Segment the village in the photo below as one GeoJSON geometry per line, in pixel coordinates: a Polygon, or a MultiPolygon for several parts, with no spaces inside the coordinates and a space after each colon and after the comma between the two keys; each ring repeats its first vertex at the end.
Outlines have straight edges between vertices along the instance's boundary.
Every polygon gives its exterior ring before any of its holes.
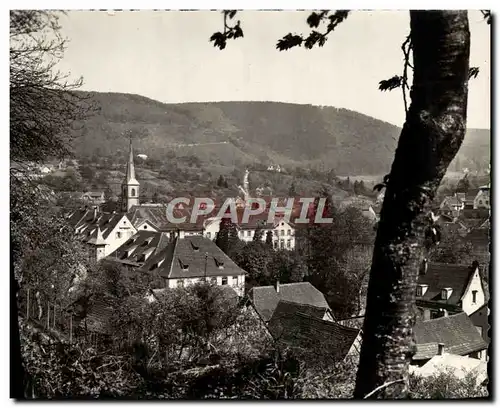
{"type": "MultiPolygon", "coordinates": [[[[287,347],[316,354],[330,346],[336,350],[335,362],[359,357],[362,338],[364,299],[368,276],[364,277],[358,295],[361,306],[355,315],[337,317],[323,294],[304,276],[304,281],[285,282],[276,275],[273,284],[261,286],[217,245],[217,239],[226,220],[233,218],[229,211],[218,217],[215,209],[193,220],[191,215],[195,209],[188,202],[178,201],[171,211],[184,223],[174,222],[167,216],[167,205],[150,203],[140,204],[141,182],[136,176],[133,145],[130,141],[130,151],[119,205],[121,211],[106,212],[101,210],[104,192],[86,193],[84,207],[65,211],[66,221],[78,240],[84,244],[91,262],[117,267],[124,273],[134,275],[142,288],[144,303],[157,301],[159,296],[168,296],[168,290],[183,290],[190,285],[206,283],[220,287],[259,323],[259,329],[272,339],[287,347]]],[[[412,360],[411,372],[425,376],[432,375],[446,367],[455,371],[459,377],[473,372],[482,383],[487,377],[488,346],[490,342],[488,316],[489,213],[490,205],[489,186],[482,186],[475,190],[446,197],[432,210],[442,234],[453,234],[452,238],[473,245],[468,258],[456,264],[425,260],[420,269],[416,291],[417,321],[415,328],[416,352],[412,360]]],[[[256,236],[274,250],[297,251],[307,243],[301,231],[315,223],[312,219],[307,225],[293,222],[301,216],[302,208],[275,207],[272,211],[272,222],[268,222],[271,197],[261,198],[269,204],[264,212],[244,218],[244,209],[253,205],[248,170],[240,187],[241,195],[229,200],[236,210],[236,239],[248,243],[254,241],[256,236]]],[[[56,304],[41,302],[41,307],[27,296],[26,318],[35,320],[48,329],[60,330],[70,341],[77,341],[80,335],[100,342],[112,333],[113,305],[105,296],[93,299],[83,313],[79,308],[70,316],[63,313],[58,320],[56,304]]],[[[376,203],[359,211],[370,226],[376,226],[379,216],[376,203]]],[[[75,277],[71,290],[77,290],[79,283],[86,280],[86,271],[75,277]]],[[[353,276],[360,271],[349,271],[353,276]]],[[[277,200],[285,204],[285,198],[277,200]]]]}
{"type": "MultiPolygon", "coordinates": [[[[283,96],[297,83],[288,97],[249,96],[256,86],[263,96],[274,85],[247,75],[222,96],[207,85],[230,78],[218,71],[213,80],[197,68],[199,60],[185,50],[197,48],[209,66],[232,67],[227,48],[257,41],[245,27],[261,27],[265,15],[255,11],[156,12],[73,11],[69,13],[11,10],[10,290],[11,326],[11,393],[18,399],[149,399],[153,400],[252,399],[466,399],[492,396],[488,368],[492,358],[491,335],[491,135],[475,95],[467,105],[467,87],[488,87],[489,67],[469,65],[469,17],[466,11],[435,11],[409,12],[375,13],[377,20],[410,23],[411,32],[388,60],[404,74],[383,80],[384,66],[358,90],[340,80],[325,97],[297,78],[304,76],[280,53],[295,47],[323,47],[327,36],[352,13],[348,10],[302,12],[310,37],[287,33],[274,44],[275,57],[287,82],[276,87],[283,96]],[[173,58],[167,76],[155,68],[138,77],[136,89],[127,81],[112,85],[123,74],[99,75],[87,66],[89,60],[108,54],[98,47],[117,50],[109,60],[131,73],[149,59],[164,70],[164,57],[144,45],[157,39],[163,23],[190,19],[204,29],[199,33],[167,47],[173,58]],[[422,44],[444,44],[463,29],[460,55],[450,64],[445,47],[427,55],[422,44]],[[78,78],[60,76],[59,69],[88,74],[90,86],[78,78]],[[403,98],[394,105],[382,92],[400,89],[403,98]],[[187,71],[195,83],[201,79],[210,91],[188,86],[187,71]],[[147,39],[135,43],[134,23],[147,39]],[[206,20],[224,27],[204,32],[206,20]],[[124,44],[129,44],[134,56],[125,58],[124,44]],[[106,33],[97,39],[89,26],[106,33]],[[442,86],[429,86],[429,80],[442,81],[442,86]],[[461,21],[460,28],[446,22],[461,21]],[[326,34],[315,31],[324,24],[326,34]]],[[[474,36],[489,38],[490,13],[475,10],[479,21],[471,20],[474,36]]],[[[294,14],[276,13],[284,25],[294,14]]],[[[370,24],[370,14],[359,11],[359,18],[370,24]]],[[[233,71],[252,70],[251,62],[233,71]]],[[[384,42],[403,33],[397,28],[384,42]]],[[[331,64],[326,57],[318,66],[331,64]]]]}

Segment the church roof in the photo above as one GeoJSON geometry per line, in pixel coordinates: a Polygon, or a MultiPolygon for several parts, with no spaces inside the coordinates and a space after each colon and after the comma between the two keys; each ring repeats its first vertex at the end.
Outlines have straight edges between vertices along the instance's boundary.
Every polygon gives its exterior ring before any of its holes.
{"type": "Polygon", "coordinates": [[[134,157],[133,152],[132,139],[130,139],[129,158],[127,164],[126,177],[125,184],[130,185],[139,185],[139,183],[136,178],[135,172],[134,157]]]}

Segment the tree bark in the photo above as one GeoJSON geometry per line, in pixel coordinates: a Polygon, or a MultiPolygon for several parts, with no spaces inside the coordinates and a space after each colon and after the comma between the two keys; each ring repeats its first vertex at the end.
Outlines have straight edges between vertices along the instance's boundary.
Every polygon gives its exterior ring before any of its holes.
{"type": "Polygon", "coordinates": [[[363,398],[379,386],[402,379],[373,394],[370,398],[406,398],[408,393],[408,367],[415,350],[413,338],[413,327],[415,320],[415,296],[418,268],[424,257],[424,232],[431,222],[426,215],[438,187],[450,163],[457,153],[465,136],[468,84],[470,38],[467,11],[411,11],[411,40],[413,48],[414,77],[411,92],[411,103],[399,141],[391,171],[386,186],[386,191],[373,254],[369,283],[363,341],[354,398],[363,398]]]}

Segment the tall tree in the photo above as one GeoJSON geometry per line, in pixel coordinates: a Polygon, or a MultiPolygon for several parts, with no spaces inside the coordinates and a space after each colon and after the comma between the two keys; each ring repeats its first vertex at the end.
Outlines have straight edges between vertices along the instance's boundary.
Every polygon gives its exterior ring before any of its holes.
{"type": "Polygon", "coordinates": [[[273,248],[273,232],[272,230],[268,230],[266,234],[266,237],[265,242],[268,247],[273,248]]]}
{"type": "MultiPolygon", "coordinates": [[[[47,283],[43,275],[29,274],[27,264],[36,265],[35,259],[47,261],[48,247],[60,257],[51,260],[59,267],[70,257],[66,251],[71,245],[57,223],[43,211],[47,202],[41,189],[31,180],[26,172],[19,174],[19,169],[26,168],[26,162],[42,163],[53,157],[61,159],[70,156],[71,127],[86,114],[86,102],[72,92],[81,85],[81,81],[71,82],[55,68],[65,48],[65,39],[59,36],[58,14],[47,11],[16,10],[10,12],[10,159],[18,166],[15,172],[11,166],[10,182],[11,188],[11,249],[12,255],[11,278],[11,309],[17,311],[17,289],[26,283],[47,283]]],[[[15,398],[23,398],[22,383],[23,368],[20,364],[20,345],[17,324],[17,312],[11,324],[12,334],[12,382],[11,395],[15,398]]],[[[51,273],[54,265],[48,270],[38,267],[52,281],[59,276],[51,273]]]]}
{"type": "Polygon", "coordinates": [[[355,397],[362,398],[379,387],[386,386],[373,396],[389,398],[405,398],[408,392],[408,367],[415,350],[412,328],[415,322],[415,296],[418,268],[423,259],[425,249],[423,245],[425,230],[432,221],[427,215],[438,187],[450,163],[458,152],[465,134],[466,123],[470,38],[467,11],[410,11],[410,39],[413,51],[413,83],[410,94],[411,102],[399,141],[390,175],[386,179],[386,191],[377,232],[369,283],[363,341],[355,393],[355,397]]]}
{"type": "MultiPolygon", "coordinates": [[[[438,187],[449,165],[459,150],[465,136],[468,82],[470,76],[477,76],[478,70],[469,68],[470,37],[467,11],[410,11],[410,34],[403,46],[405,61],[403,73],[379,84],[382,91],[401,87],[407,115],[390,172],[384,179],[385,194],[375,244],[370,274],[363,342],[354,397],[406,398],[408,392],[408,367],[415,349],[412,330],[415,320],[415,294],[418,268],[424,256],[424,236],[433,219],[427,215],[438,187]],[[410,50],[413,55],[413,80],[410,93],[411,105],[407,107],[406,94],[409,87],[407,75],[410,50]]],[[[323,46],[331,32],[348,17],[349,11],[339,10],[331,13],[327,10],[318,13],[312,13],[306,22],[314,29],[307,38],[290,34],[278,41],[277,49],[284,50],[303,45],[309,49],[316,45],[323,46]],[[326,19],[327,31],[322,33],[315,29],[326,19]]],[[[225,48],[227,39],[244,36],[239,21],[231,27],[227,20],[233,18],[237,11],[224,11],[224,33],[215,33],[210,40],[220,48],[225,48]]],[[[490,24],[491,18],[489,12],[485,17],[490,24]]]]}

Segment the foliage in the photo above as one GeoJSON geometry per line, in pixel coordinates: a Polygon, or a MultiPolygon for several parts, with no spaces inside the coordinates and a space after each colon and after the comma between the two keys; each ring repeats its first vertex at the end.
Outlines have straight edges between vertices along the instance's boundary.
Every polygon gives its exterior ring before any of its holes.
{"type": "Polygon", "coordinates": [[[65,40],[59,34],[58,17],[56,13],[44,11],[16,10],[10,12],[10,120],[11,160],[18,162],[30,161],[40,163],[48,157],[64,157],[70,154],[70,139],[67,130],[75,120],[85,118],[85,100],[71,92],[81,85],[81,80],[74,82],[68,82],[66,77],[54,68],[61,57],[65,47],[65,40]]]}
{"type": "Polygon", "coordinates": [[[478,383],[477,379],[473,373],[467,373],[464,378],[459,378],[449,371],[444,371],[428,377],[423,377],[415,375],[410,375],[410,388],[409,399],[460,399],[483,398],[488,397],[488,391],[486,386],[478,383]]]}
{"type": "Polygon", "coordinates": [[[463,240],[461,237],[448,233],[444,233],[440,236],[442,237],[441,242],[433,248],[433,251],[430,256],[431,261],[452,264],[457,264],[470,265],[474,257],[474,249],[472,244],[468,241],[463,240]]]}
{"type": "Polygon", "coordinates": [[[215,241],[216,245],[229,256],[235,251],[238,246],[240,242],[238,235],[238,231],[236,225],[232,221],[230,217],[223,217],[220,222],[219,232],[217,234],[215,241]]]}
{"type": "Polygon", "coordinates": [[[118,398],[130,395],[140,381],[140,377],[129,367],[129,360],[126,356],[114,355],[108,352],[99,352],[94,348],[77,344],[73,345],[56,342],[47,338],[27,323],[20,320],[23,363],[30,378],[25,391],[28,399],[34,398],[42,399],[81,398],[89,399],[104,398],[118,398]]]}

